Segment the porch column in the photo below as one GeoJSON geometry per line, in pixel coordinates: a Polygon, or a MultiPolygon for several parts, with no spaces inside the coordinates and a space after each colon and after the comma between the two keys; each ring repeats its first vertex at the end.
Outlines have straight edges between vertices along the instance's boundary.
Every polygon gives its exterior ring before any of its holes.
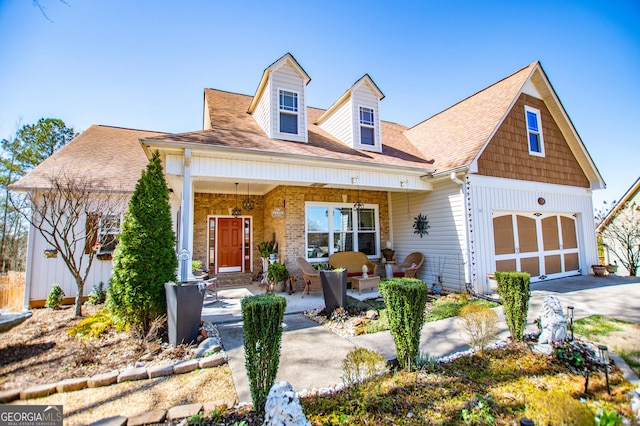
{"type": "Polygon", "coordinates": [[[184,282],[194,278],[190,267],[192,256],[191,250],[192,223],[191,219],[192,215],[192,184],[190,175],[191,149],[184,149],[183,175],[181,205],[181,226],[179,262],[180,270],[180,281],[184,282]]]}

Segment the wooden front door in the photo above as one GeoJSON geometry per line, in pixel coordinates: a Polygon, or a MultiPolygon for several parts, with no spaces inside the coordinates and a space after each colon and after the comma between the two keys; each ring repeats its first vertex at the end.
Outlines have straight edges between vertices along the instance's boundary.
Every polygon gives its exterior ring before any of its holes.
{"type": "Polygon", "coordinates": [[[243,255],[243,220],[240,218],[218,218],[218,272],[238,272],[242,271],[243,255]]]}

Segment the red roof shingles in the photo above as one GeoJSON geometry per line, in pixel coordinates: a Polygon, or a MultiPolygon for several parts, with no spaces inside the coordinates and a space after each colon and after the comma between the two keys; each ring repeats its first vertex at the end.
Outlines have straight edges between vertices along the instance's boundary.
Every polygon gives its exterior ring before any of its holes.
{"type": "Polygon", "coordinates": [[[140,138],[162,135],[163,133],[97,125],[93,125],[40,164],[29,173],[11,186],[11,190],[24,191],[50,187],[52,178],[61,174],[72,174],[77,177],[89,176],[101,185],[105,190],[131,192],[134,188],[148,162],[147,157],[139,141],[140,138]]]}

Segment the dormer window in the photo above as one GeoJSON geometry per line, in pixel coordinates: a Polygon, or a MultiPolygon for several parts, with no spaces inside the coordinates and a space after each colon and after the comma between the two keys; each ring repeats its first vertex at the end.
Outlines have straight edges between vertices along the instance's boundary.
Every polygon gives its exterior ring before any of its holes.
{"type": "Polygon", "coordinates": [[[374,114],[374,110],[370,108],[363,107],[359,107],[360,133],[360,143],[364,145],[368,145],[372,146],[375,145],[374,131],[375,127],[374,114]]]}
{"type": "Polygon", "coordinates": [[[539,156],[544,156],[543,137],[541,124],[540,111],[532,107],[525,106],[526,123],[527,127],[528,141],[529,154],[539,156]]]}
{"type": "Polygon", "coordinates": [[[279,90],[279,129],[281,133],[298,134],[298,94],[294,92],[283,90],[279,90]]]}

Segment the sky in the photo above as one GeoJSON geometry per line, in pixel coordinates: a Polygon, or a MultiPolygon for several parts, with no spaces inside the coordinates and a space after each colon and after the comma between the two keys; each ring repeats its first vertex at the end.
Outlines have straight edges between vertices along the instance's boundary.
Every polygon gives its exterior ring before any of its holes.
{"type": "Polygon", "coordinates": [[[594,192],[594,207],[620,198],[640,174],[640,138],[635,131],[640,118],[640,0],[518,2],[514,1],[338,1],[308,2],[304,1],[132,0],[39,0],[46,15],[30,0],[0,0],[0,138],[10,138],[21,125],[34,123],[41,117],[59,118],[80,132],[95,124],[168,132],[182,132],[202,129],[204,87],[254,95],[264,68],[289,51],[312,78],[307,88],[307,105],[325,109],[367,72],[386,96],[380,104],[381,119],[412,126],[537,60],[539,60],[608,187],[594,192]]]}

